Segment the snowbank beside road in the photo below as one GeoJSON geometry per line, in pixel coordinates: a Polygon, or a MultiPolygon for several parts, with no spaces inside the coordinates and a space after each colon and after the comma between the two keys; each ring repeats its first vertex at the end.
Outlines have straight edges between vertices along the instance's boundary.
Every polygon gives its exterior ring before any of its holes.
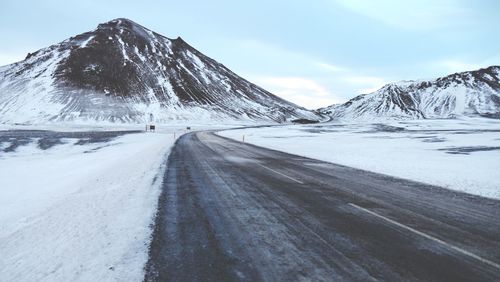
{"type": "Polygon", "coordinates": [[[34,142],[20,147],[14,152],[0,154],[0,280],[5,281],[141,281],[143,277],[143,267],[147,260],[147,251],[150,235],[168,152],[174,140],[171,134],[136,133],[122,136],[107,142],[93,143],[79,145],[75,139],[63,139],[63,143],[42,151],[34,142]]]}
{"type": "Polygon", "coordinates": [[[500,159],[500,121],[491,119],[469,118],[453,120],[427,120],[392,122],[384,124],[358,124],[336,123],[313,125],[255,128],[240,130],[222,131],[218,134],[240,141],[245,134],[245,142],[290,153],[398,177],[417,181],[486,197],[500,199],[500,179],[499,175],[500,159]]]}

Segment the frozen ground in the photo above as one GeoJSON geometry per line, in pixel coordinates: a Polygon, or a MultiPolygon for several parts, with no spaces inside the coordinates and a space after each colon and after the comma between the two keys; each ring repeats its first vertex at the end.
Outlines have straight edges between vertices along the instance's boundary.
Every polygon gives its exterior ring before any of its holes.
{"type": "MultiPolygon", "coordinates": [[[[99,123],[64,123],[60,122],[58,123],[34,124],[36,125],[26,124],[23,125],[19,124],[14,125],[12,124],[0,124],[0,131],[9,130],[46,130],[67,132],[76,131],[113,131],[136,130],[145,130],[145,124],[107,123],[103,122],[99,123]]],[[[193,130],[203,130],[214,129],[231,128],[249,126],[257,126],[262,124],[256,123],[234,122],[230,123],[230,122],[219,124],[207,121],[208,122],[178,121],[173,121],[172,123],[168,124],[155,123],[157,132],[174,134],[174,132],[179,133],[186,132],[186,128],[189,127],[193,130]]]]}
{"type": "Polygon", "coordinates": [[[147,252],[153,219],[156,209],[164,167],[169,150],[174,141],[173,132],[182,133],[178,128],[174,130],[163,129],[156,133],[133,133],[129,134],[102,132],[84,133],[76,132],[16,131],[0,131],[0,281],[141,281],[143,277],[143,267],[147,259],[147,252]]]}
{"type": "Polygon", "coordinates": [[[493,198],[500,199],[500,120],[473,118],[466,118],[456,120],[426,120],[393,122],[382,124],[362,124],[332,123],[316,125],[296,125],[245,129],[241,130],[221,131],[220,135],[240,140],[245,136],[245,142],[295,154],[389,175],[418,181],[472,194],[493,198]]]}

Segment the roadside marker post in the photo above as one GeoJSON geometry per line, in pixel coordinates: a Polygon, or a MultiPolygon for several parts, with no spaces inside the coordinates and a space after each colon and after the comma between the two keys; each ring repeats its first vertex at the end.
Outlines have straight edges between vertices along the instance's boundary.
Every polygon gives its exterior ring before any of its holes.
{"type": "Polygon", "coordinates": [[[245,135],[242,135],[242,142],[245,142],[245,135]]]}

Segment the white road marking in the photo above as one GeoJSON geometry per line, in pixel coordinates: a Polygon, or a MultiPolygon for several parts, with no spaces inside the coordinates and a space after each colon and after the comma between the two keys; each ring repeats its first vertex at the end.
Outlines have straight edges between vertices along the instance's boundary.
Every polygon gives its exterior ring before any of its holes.
{"type": "Polygon", "coordinates": [[[300,184],[304,184],[304,183],[296,179],[282,173],[268,167],[260,164],[256,164],[258,165],[269,170],[273,172],[289,179],[295,182],[300,184]]]}
{"type": "Polygon", "coordinates": [[[436,242],[456,251],[463,254],[494,267],[500,270],[500,265],[496,263],[478,256],[468,251],[458,247],[427,234],[393,220],[378,214],[365,208],[364,208],[350,202],[349,205],[360,210],[391,223],[401,228],[405,229],[421,236],[428,239],[436,242]]]}

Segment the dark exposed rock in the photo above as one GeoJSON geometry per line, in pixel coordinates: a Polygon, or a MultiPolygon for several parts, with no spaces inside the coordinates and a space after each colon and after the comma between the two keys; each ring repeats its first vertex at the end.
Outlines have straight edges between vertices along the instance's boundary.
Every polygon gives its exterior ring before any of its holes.
{"type": "Polygon", "coordinates": [[[313,120],[307,119],[301,118],[303,119],[298,119],[292,120],[292,123],[299,124],[312,124],[319,123],[319,121],[317,120],[313,120]]]}
{"type": "MultiPolygon", "coordinates": [[[[128,19],[119,18],[99,25],[94,31],[83,33],[27,56],[26,60],[6,67],[0,70],[0,82],[7,81],[0,89],[0,113],[9,111],[1,109],[14,97],[29,92],[36,92],[45,97],[41,100],[52,103],[63,104],[61,112],[55,115],[44,111],[44,107],[50,108],[52,104],[38,105],[36,109],[28,108],[22,113],[17,106],[18,115],[31,119],[52,121],[81,119],[100,120],[119,122],[128,121],[144,122],[154,109],[155,118],[165,121],[173,119],[202,118],[197,112],[223,119],[238,119],[263,120],[279,122],[299,118],[319,119],[319,115],[280,98],[238,76],[223,65],[204,55],[184,41],[181,37],[170,39],[152,31],[128,19]],[[188,112],[191,116],[185,117],[188,112]]],[[[12,122],[26,122],[26,120],[6,120],[12,122]]],[[[0,122],[5,119],[0,114],[0,122]]]]}

